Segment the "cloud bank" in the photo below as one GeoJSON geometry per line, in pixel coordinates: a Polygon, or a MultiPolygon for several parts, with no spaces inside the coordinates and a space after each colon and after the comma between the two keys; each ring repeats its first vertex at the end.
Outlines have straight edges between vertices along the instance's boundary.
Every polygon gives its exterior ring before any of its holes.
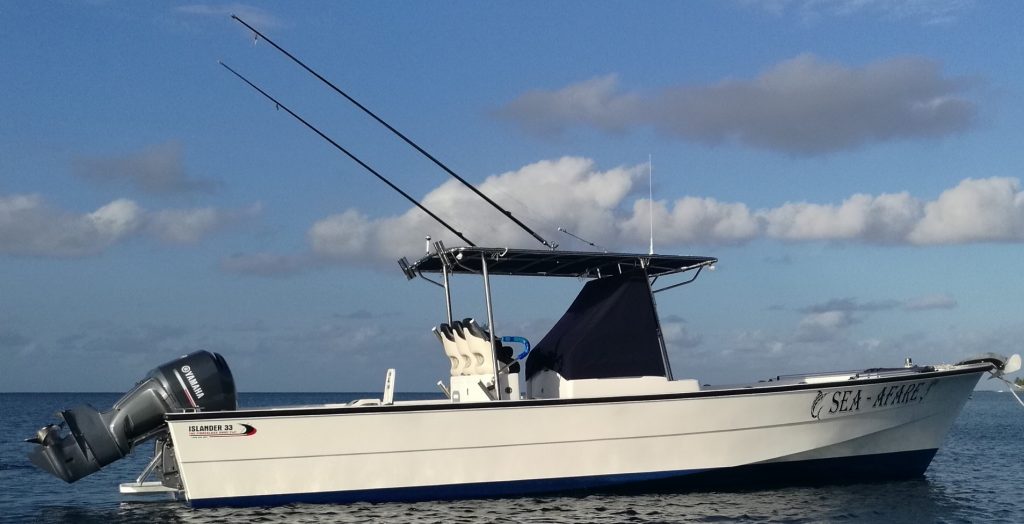
{"type": "Polygon", "coordinates": [[[260,213],[261,209],[258,204],[243,210],[221,210],[213,208],[196,208],[147,211],[130,199],[117,199],[91,212],[80,214],[59,209],[47,203],[38,195],[0,195],[0,254],[28,256],[71,258],[95,255],[120,242],[136,236],[148,236],[169,244],[192,244],[198,242],[211,233],[260,213]]]}
{"type": "MultiPolygon", "coordinates": [[[[929,202],[905,192],[874,195],[856,194],[838,203],[787,202],[773,208],[753,209],[741,202],[723,202],[711,197],[686,196],[673,201],[650,201],[643,197],[645,165],[599,170],[591,160],[577,156],[539,162],[485,179],[479,188],[547,238],[565,243],[567,248],[591,249],[555,232],[558,226],[615,251],[646,246],[652,206],[654,213],[656,247],[663,251],[676,251],[692,245],[738,244],[764,238],[785,242],[820,242],[918,246],[989,242],[1024,243],[1024,196],[1019,178],[966,179],[929,202]]],[[[418,209],[412,208],[397,216],[373,217],[358,209],[349,209],[314,222],[307,232],[308,252],[297,254],[238,254],[221,262],[223,270],[274,277],[329,264],[376,264],[418,254],[425,234],[454,246],[462,243],[418,209]]],[[[428,193],[421,202],[476,242],[513,247],[537,247],[535,241],[502,216],[455,182],[447,182],[428,193]]],[[[927,302],[916,307],[927,310],[927,302]]]]}
{"type": "Polygon", "coordinates": [[[626,91],[619,87],[617,75],[602,76],[554,90],[536,90],[524,94],[501,107],[497,114],[531,133],[545,135],[556,134],[577,126],[618,133],[638,127],[652,127],[667,136],[712,145],[733,143],[795,155],[813,155],[859,148],[869,144],[894,140],[936,138],[963,132],[973,125],[978,108],[962,94],[970,86],[966,79],[943,76],[939,63],[920,57],[897,57],[857,67],[828,62],[808,53],[778,63],[751,80],[728,79],[712,85],[674,86],[656,92],[626,91]]]}

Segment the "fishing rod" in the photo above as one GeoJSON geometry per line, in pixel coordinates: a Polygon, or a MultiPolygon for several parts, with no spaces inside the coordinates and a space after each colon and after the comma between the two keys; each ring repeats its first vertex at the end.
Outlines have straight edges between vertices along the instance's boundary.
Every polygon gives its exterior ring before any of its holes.
{"type": "Polygon", "coordinates": [[[218,63],[275,104],[276,107],[285,111],[358,164],[405,198],[465,242],[470,246],[475,246],[475,244],[454,228],[386,178],[352,153],[329,137],[255,84],[220,60],[218,63]]]}
{"type": "Polygon", "coordinates": [[[237,16],[232,13],[231,17],[250,30],[307,71],[375,120],[457,180],[474,192],[545,246],[553,250],[557,248],[558,244],[546,240],[486,195],[416,143],[327,79],[322,76],[293,55],[237,16]]]}

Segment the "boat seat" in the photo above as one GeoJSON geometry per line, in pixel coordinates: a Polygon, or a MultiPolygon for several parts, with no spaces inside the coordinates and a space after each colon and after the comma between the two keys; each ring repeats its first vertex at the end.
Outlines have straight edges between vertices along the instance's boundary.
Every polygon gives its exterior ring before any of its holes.
{"type": "Polygon", "coordinates": [[[475,320],[476,319],[470,317],[462,320],[462,324],[473,336],[477,337],[486,341],[489,335],[488,331],[483,329],[475,320]]]}
{"type": "Polygon", "coordinates": [[[479,374],[477,370],[477,360],[474,356],[468,341],[465,336],[465,329],[460,321],[453,321],[451,324],[451,329],[459,354],[464,358],[463,365],[461,369],[461,374],[474,375],[479,374]]]}
{"type": "Polygon", "coordinates": [[[450,328],[446,323],[432,328],[432,331],[442,344],[443,349],[450,362],[450,375],[457,376],[460,372],[462,365],[461,359],[453,336],[450,328]]]}
{"type": "MultiPolygon", "coordinates": [[[[463,319],[463,325],[468,327],[469,331],[474,337],[484,341],[491,339],[494,348],[496,348],[494,355],[499,363],[499,369],[504,368],[507,373],[520,373],[520,364],[515,361],[513,348],[501,345],[498,337],[491,337],[489,332],[485,330],[472,318],[463,319]]],[[[486,354],[485,359],[490,358],[490,354],[486,354]]]]}
{"type": "Polygon", "coordinates": [[[444,339],[450,341],[449,347],[458,358],[458,365],[454,371],[453,376],[469,374],[469,368],[471,367],[472,361],[467,348],[465,348],[465,341],[461,341],[455,330],[451,325],[442,323],[438,328],[444,339]]]}
{"type": "Polygon", "coordinates": [[[482,328],[473,318],[468,318],[463,320],[461,324],[464,330],[463,334],[468,342],[470,349],[475,360],[477,374],[494,374],[494,343],[489,333],[482,328]]]}

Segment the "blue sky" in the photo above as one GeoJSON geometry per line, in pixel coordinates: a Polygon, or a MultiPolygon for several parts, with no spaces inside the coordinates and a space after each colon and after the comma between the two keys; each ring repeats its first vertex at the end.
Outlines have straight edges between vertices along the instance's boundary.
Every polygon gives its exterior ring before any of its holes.
{"type": "MultiPolygon", "coordinates": [[[[951,362],[982,351],[1019,352],[1024,335],[1024,195],[1021,182],[1024,171],[1024,3],[959,0],[739,1],[716,2],[492,3],[451,2],[169,3],[88,2],[10,3],[0,6],[0,62],[3,73],[0,127],[0,389],[8,391],[121,391],[164,360],[202,347],[224,353],[242,391],[377,391],[387,367],[397,367],[399,391],[425,391],[446,374],[446,361],[429,328],[444,319],[442,297],[433,285],[405,280],[393,260],[421,254],[424,234],[458,244],[435,223],[216,64],[230,64],[453,223],[477,243],[535,248],[536,244],[421,157],[228,17],[235,12],[374,110],[565,250],[587,247],[555,231],[561,226],[613,250],[645,250],[648,241],[647,158],[653,156],[655,247],[659,253],[718,255],[718,269],[685,288],[657,296],[676,375],[718,383],[760,379],[783,373],[902,364],[907,355],[919,362],[951,362]]],[[[497,331],[538,340],[571,301],[580,282],[505,279],[494,282],[497,331]]],[[[473,278],[456,281],[456,315],[483,317],[482,290],[473,278]]]]}

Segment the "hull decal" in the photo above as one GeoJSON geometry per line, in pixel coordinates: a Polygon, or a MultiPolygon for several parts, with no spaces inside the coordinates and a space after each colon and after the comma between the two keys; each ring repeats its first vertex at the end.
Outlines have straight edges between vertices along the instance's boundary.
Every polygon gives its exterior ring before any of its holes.
{"type": "Polygon", "coordinates": [[[187,427],[189,437],[194,438],[244,437],[252,436],[256,434],[257,430],[254,426],[242,423],[224,423],[219,424],[191,425],[187,427]]]}

